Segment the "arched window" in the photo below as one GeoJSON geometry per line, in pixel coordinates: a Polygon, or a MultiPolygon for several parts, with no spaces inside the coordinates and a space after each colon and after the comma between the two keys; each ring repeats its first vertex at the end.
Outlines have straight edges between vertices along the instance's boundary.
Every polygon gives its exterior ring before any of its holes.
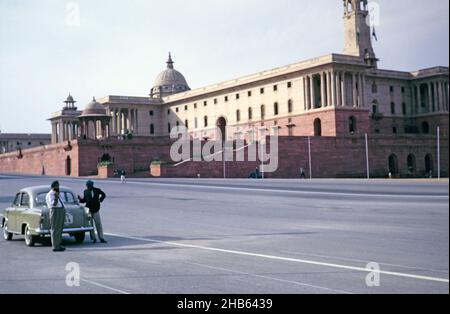
{"type": "Polygon", "coordinates": [[[274,115],[278,115],[279,113],[279,106],[277,102],[275,102],[274,105],[274,115]]]}
{"type": "Polygon", "coordinates": [[[290,99],[288,102],[288,113],[292,113],[293,111],[293,101],[290,99]]]}
{"type": "Polygon", "coordinates": [[[155,131],[154,128],[154,124],[150,124],[150,134],[153,135],[154,135],[155,131]]]}
{"type": "Polygon", "coordinates": [[[389,156],[389,173],[393,176],[399,175],[398,174],[398,159],[396,155],[394,154],[393,154],[389,156]]]}
{"type": "Polygon", "coordinates": [[[240,122],[241,118],[240,110],[237,110],[236,113],[236,121],[239,122],[240,122]]]}
{"type": "Polygon", "coordinates": [[[265,105],[261,105],[260,109],[261,115],[261,119],[264,120],[265,118],[265,105]]]}
{"type": "Polygon", "coordinates": [[[402,111],[403,115],[407,115],[407,107],[406,103],[402,103],[402,111]]]}
{"type": "Polygon", "coordinates": [[[249,108],[248,109],[248,119],[251,120],[253,119],[253,111],[251,107],[249,108]]]}
{"type": "Polygon", "coordinates": [[[429,173],[431,176],[434,171],[434,167],[433,156],[431,154],[427,154],[425,157],[425,169],[427,176],[429,173]]]}
{"type": "Polygon", "coordinates": [[[356,123],[357,125],[356,118],[353,116],[352,115],[349,119],[349,130],[350,134],[355,134],[356,132],[356,123]]]}
{"type": "Polygon", "coordinates": [[[396,107],[394,102],[391,102],[391,114],[395,115],[396,113],[396,107]]]}
{"type": "Polygon", "coordinates": [[[425,134],[429,134],[430,130],[429,123],[427,122],[423,122],[422,125],[422,133],[425,134]]]}
{"type": "Polygon", "coordinates": [[[322,136],[322,131],[321,120],[318,118],[314,120],[314,136],[320,136],[318,137],[322,136]]]}
{"type": "Polygon", "coordinates": [[[208,117],[206,116],[204,116],[204,127],[207,127],[208,125],[208,117]]]}
{"type": "Polygon", "coordinates": [[[411,177],[412,176],[415,174],[416,170],[416,159],[415,155],[411,154],[409,156],[408,154],[407,161],[408,173],[411,177]]]}

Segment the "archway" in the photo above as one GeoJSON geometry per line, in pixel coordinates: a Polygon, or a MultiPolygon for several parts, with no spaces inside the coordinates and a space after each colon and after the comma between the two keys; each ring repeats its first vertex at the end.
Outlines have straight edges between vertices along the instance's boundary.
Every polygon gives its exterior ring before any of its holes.
{"type": "Polygon", "coordinates": [[[314,120],[314,136],[320,136],[318,137],[322,136],[322,133],[321,120],[318,118],[314,120]]]}
{"type": "Polygon", "coordinates": [[[394,154],[393,154],[389,156],[389,171],[392,176],[397,176],[399,171],[398,168],[398,159],[396,155],[394,154]]]}
{"type": "Polygon", "coordinates": [[[429,123],[427,122],[423,122],[422,125],[422,133],[425,134],[429,134],[430,130],[429,123]]]}
{"type": "Polygon", "coordinates": [[[414,176],[414,175],[416,171],[416,159],[415,155],[411,154],[407,156],[407,162],[408,172],[410,176],[414,176]]]}
{"type": "Polygon", "coordinates": [[[67,156],[66,161],[65,169],[66,171],[66,175],[69,176],[71,175],[71,160],[70,156],[67,156]]]}
{"type": "Polygon", "coordinates": [[[434,172],[434,167],[433,156],[431,154],[427,154],[425,157],[425,168],[426,174],[429,174],[434,172]]]}
{"type": "Polygon", "coordinates": [[[216,125],[220,131],[221,133],[221,138],[222,142],[226,141],[226,127],[227,123],[225,118],[224,117],[220,117],[217,121],[216,125]]]}

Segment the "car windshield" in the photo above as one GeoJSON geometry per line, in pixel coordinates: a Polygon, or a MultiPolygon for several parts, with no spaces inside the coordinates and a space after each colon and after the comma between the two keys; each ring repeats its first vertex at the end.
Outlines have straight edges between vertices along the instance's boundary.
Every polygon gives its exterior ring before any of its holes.
{"type": "MultiPolygon", "coordinates": [[[[73,193],[65,191],[61,191],[60,196],[60,198],[64,205],[78,205],[78,203],[73,193]]],[[[48,192],[44,192],[42,193],[38,193],[36,196],[36,206],[46,206],[46,196],[48,192]]]]}

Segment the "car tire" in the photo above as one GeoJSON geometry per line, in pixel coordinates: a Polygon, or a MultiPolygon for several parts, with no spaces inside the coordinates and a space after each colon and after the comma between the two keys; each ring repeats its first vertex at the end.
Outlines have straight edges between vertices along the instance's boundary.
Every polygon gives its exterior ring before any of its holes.
{"type": "Polygon", "coordinates": [[[84,242],[85,238],[85,234],[84,232],[82,233],[78,233],[74,234],[75,239],[77,244],[82,244],[84,242]]]}
{"type": "Polygon", "coordinates": [[[36,237],[32,235],[30,229],[28,225],[25,228],[24,234],[25,238],[25,242],[28,247],[33,247],[35,245],[36,241],[36,237]]]}
{"type": "Polygon", "coordinates": [[[4,240],[9,241],[11,241],[13,238],[13,234],[7,231],[7,222],[5,221],[3,225],[3,236],[4,240]]]}

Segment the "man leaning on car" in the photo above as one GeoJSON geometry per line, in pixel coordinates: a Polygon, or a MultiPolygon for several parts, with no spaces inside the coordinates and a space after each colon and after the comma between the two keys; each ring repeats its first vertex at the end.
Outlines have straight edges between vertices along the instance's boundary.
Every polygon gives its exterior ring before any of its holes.
{"type": "Polygon", "coordinates": [[[54,181],[51,185],[51,190],[46,196],[46,202],[48,207],[50,211],[51,235],[51,239],[53,250],[53,252],[61,252],[65,251],[65,248],[61,246],[62,240],[62,234],[64,225],[65,215],[65,209],[63,204],[60,198],[60,186],[58,181],[54,181]]]}

